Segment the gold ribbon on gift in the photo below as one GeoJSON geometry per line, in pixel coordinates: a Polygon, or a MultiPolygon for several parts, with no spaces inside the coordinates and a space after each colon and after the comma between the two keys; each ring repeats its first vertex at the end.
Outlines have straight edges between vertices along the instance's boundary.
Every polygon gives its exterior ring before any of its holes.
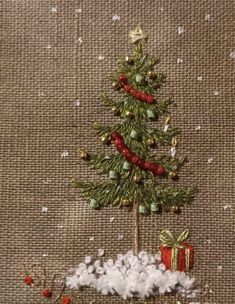
{"type": "MultiPolygon", "coordinates": [[[[163,246],[172,248],[171,261],[171,267],[172,271],[176,271],[177,269],[177,265],[178,249],[182,242],[184,242],[189,236],[189,230],[187,229],[186,228],[176,239],[173,235],[169,230],[162,230],[160,234],[160,242],[161,240],[163,246]]],[[[185,248],[185,262],[186,270],[189,270],[189,264],[190,250],[187,248],[185,248]]]]}

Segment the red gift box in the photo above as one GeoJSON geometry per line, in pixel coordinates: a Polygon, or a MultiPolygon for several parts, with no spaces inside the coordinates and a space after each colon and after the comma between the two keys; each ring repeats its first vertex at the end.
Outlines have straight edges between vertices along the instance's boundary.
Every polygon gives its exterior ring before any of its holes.
{"type": "Polygon", "coordinates": [[[161,258],[161,262],[166,266],[166,268],[172,271],[180,271],[184,272],[188,271],[193,268],[194,260],[194,251],[193,246],[189,245],[185,240],[187,239],[189,234],[188,230],[183,231],[180,236],[176,240],[168,230],[162,230],[160,237],[162,244],[160,247],[161,258]]]}

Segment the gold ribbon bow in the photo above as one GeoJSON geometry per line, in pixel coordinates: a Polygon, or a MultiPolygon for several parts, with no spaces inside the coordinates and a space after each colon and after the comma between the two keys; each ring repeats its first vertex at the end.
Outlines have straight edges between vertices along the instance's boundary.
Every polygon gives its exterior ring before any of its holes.
{"type": "Polygon", "coordinates": [[[160,234],[160,240],[164,246],[175,248],[177,247],[189,237],[189,230],[187,229],[185,229],[178,237],[177,239],[174,237],[172,233],[168,230],[162,230],[160,234]]]}

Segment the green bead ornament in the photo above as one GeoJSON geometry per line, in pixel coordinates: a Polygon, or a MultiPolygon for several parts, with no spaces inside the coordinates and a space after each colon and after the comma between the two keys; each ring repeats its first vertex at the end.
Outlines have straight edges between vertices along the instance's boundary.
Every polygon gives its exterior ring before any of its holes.
{"type": "Polygon", "coordinates": [[[130,166],[129,162],[125,161],[123,165],[123,169],[128,170],[130,170],[130,166]]]}
{"type": "Polygon", "coordinates": [[[109,173],[109,178],[112,179],[117,179],[117,172],[113,170],[110,170],[109,173]]]}
{"type": "Polygon", "coordinates": [[[90,202],[90,204],[89,204],[91,208],[95,208],[94,209],[98,208],[98,204],[96,200],[95,199],[91,199],[90,202]]]}
{"type": "Polygon", "coordinates": [[[134,139],[137,139],[138,138],[138,134],[136,130],[132,130],[130,134],[130,137],[134,139]]]}
{"type": "Polygon", "coordinates": [[[148,110],[146,111],[148,118],[152,118],[151,119],[155,118],[155,115],[153,111],[152,110],[148,110]]]}
{"type": "Polygon", "coordinates": [[[153,212],[157,212],[158,211],[158,207],[156,203],[152,203],[150,207],[151,211],[153,212]]]}
{"type": "Polygon", "coordinates": [[[144,205],[139,205],[139,213],[144,214],[146,213],[146,209],[144,205]]]}
{"type": "Polygon", "coordinates": [[[140,83],[143,79],[143,77],[139,74],[137,74],[135,78],[136,78],[136,82],[140,83]]]}

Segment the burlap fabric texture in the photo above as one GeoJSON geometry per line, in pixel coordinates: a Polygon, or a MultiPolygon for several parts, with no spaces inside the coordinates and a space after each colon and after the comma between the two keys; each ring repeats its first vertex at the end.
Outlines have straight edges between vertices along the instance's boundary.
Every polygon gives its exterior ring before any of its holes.
{"type": "MultiPolygon", "coordinates": [[[[118,253],[125,252],[132,247],[132,217],[130,213],[111,208],[99,212],[89,209],[78,193],[68,187],[69,176],[78,176],[85,179],[97,176],[77,157],[76,148],[86,146],[91,150],[104,149],[91,131],[90,124],[95,121],[111,124],[116,119],[99,104],[98,96],[102,88],[112,89],[105,76],[115,68],[115,60],[129,53],[127,32],[140,23],[149,36],[148,51],[162,58],[159,69],[168,75],[168,83],[162,94],[173,96],[178,105],[172,115],[173,123],[182,129],[178,151],[188,157],[190,161],[181,172],[179,184],[196,185],[200,191],[192,205],[185,208],[180,216],[171,214],[143,217],[141,221],[141,247],[154,253],[158,250],[159,242],[158,236],[161,229],[168,228],[177,233],[187,226],[191,232],[191,243],[195,244],[196,262],[193,274],[199,280],[202,290],[199,303],[227,304],[234,303],[234,266],[233,251],[234,219],[232,206],[234,195],[234,60],[229,56],[235,47],[235,24],[234,1],[224,0],[171,1],[135,0],[127,1],[83,0],[79,1],[65,0],[5,1],[0,2],[1,24],[1,177],[1,258],[0,303],[44,303],[39,293],[24,286],[22,282],[23,272],[22,263],[30,265],[36,262],[44,264],[50,272],[66,272],[68,268],[77,265],[86,254],[96,255],[98,248],[104,248],[106,257],[114,257],[118,253]],[[176,32],[179,26],[184,26],[184,32],[180,35],[176,32]],[[123,234],[123,240],[116,240],[119,234],[123,234]],[[112,21],[115,15],[120,16],[120,20],[112,21]],[[49,212],[41,212],[42,207],[47,207],[49,212]],[[104,60],[97,60],[101,54],[104,60]],[[110,217],[116,217],[111,224],[110,217]],[[89,240],[94,235],[94,241],[89,240]]],[[[121,298],[99,296],[95,291],[85,290],[81,295],[79,303],[125,303],[121,298]]],[[[177,303],[174,296],[161,296],[160,298],[148,300],[147,303],[177,303]]]]}

